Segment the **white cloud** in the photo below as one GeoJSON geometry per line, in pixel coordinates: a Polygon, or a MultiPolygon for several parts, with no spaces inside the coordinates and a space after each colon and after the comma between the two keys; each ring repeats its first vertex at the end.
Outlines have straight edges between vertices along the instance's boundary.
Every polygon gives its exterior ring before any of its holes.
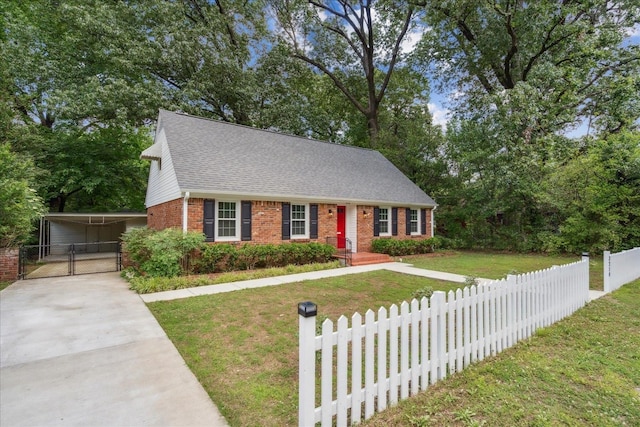
{"type": "Polygon", "coordinates": [[[428,103],[427,105],[429,110],[432,115],[434,124],[442,126],[443,130],[446,130],[447,125],[449,118],[449,110],[437,104],[433,103],[428,103]]]}
{"type": "Polygon", "coordinates": [[[407,33],[403,39],[401,46],[401,52],[405,54],[412,52],[415,48],[422,38],[423,34],[421,31],[413,31],[407,33]]]}
{"type": "Polygon", "coordinates": [[[640,37],[640,24],[635,24],[633,27],[627,30],[627,34],[625,34],[629,37],[640,37]]]}

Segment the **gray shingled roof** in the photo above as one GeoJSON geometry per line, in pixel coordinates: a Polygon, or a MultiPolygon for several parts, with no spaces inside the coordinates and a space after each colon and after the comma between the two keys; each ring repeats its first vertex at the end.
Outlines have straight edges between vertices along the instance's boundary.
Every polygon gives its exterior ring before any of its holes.
{"type": "Polygon", "coordinates": [[[200,194],[232,194],[272,197],[276,200],[301,198],[306,199],[363,202],[400,205],[435,206],[435,202],[380,153],[372,150],[324,142],[161,110],[159,123],[165,132],[180,190],[200,194]]]}

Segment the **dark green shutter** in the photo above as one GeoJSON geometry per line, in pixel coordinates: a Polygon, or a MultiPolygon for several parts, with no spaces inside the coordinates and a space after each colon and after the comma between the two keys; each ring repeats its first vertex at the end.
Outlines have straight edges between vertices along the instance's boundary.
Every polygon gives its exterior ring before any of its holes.
{"type": "Polygon", "coordinates": [[[398,233],[398,208],[394,207],[393,209],[392,207],[392,235],[397,237],[398,233]]]}
{"type": "Polygon", "coordinates": [[[379,236],[380,234],[379,210],[379,208],[378,207],[374,207],[373,214],[373,230],[374,236],[379,236]]]}
{"type": "Polygon", "coordinates": [[[203,231],[206,237],[205,241],[209,242],[213,242],[215,239],[215,200],[204,200],[203,212],[203,231]]]}
{"type": "Polygon", "coordinates": [[[422,235],[426,235],[426,230],[427,226],[426,215],[427,210],[425,209],[421,209],[421,233],[422,235]]]}
{"type": "Polygon", "coordinates": [[[410,208],[406,208],[405,210],[406,222],[406,235],[411,235],[411,210],[410,208]]]}
{"type": "Polygon", "coordinates": [[[316,204],[311,204],[310,207],[310,238],[313,239],[317,239],[318,237],[318,205],[316,204]]]}
{"type": "Polygon", "coordinates": [[[290,240],[290,203],[282,203],[282,240],[290,240]]]}
{"type": "Polygon", "coordinates": [[[251,201],[241,201],[241,241],[250,241],[252,236],[252,205],[251,201]]]}

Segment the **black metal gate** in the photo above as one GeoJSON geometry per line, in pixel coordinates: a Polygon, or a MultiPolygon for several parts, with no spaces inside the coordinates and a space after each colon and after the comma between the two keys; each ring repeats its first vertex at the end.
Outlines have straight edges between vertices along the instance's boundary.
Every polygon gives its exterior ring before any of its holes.
{"type": "Polygon", "coordinates": [[[27,279],[107,272],[121,271],[121,242],[99,242],[97,243],[79,243],[60,245],[34,245],[21,247],[19,257],[19,279],[27,279]]]}

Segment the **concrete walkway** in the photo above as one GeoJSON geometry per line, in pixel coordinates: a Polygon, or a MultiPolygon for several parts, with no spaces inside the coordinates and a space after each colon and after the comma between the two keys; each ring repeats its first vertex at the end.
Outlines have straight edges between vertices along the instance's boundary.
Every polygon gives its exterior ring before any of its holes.
{"type": "Polygon", "coordinates": [[[20,281],[0,292],[0,426],[227,426],[226,422],[138,295],[134,294],[116,272],[90,275],[20,281]]]}
{"type": "MultiPolygon", "coordinates": [[[[385,263],[341,268],[274,277],[241,281],[223,284],[196,287],[139,295],[146,302],[152,302],[179,299],[202,295],[206,295],[229,292],[238,290],[280,285],[308,280],[313,280],[380,270],[387,270],[430,278],[461,283],[465,283],[465,276],[455,274],[417,268],[409,264],[396,262],[385,263]]],[[[481,283],[490,279],[478,279],[481,283]]]]}
{"type": "MultiPolygon", "coordinates": [[[[143,301],[147,302],[164,301],[187,298],[195,296],[207,295],[230,292],[245,289],[265,287],[318,279],[361,273],[379,270],[386,270],[428,278],[453,282],[462,283],[466,282],[466,276],[456,274],[413,267],[411,264],[396,262],[341,268],[266,278],[241,281],[222,284],[203,286],[140,295],[143,301]]],[[[589,290],[589,301],[602,297],[605,292],[589,290]]],[[[479,284],[490,283],[492,279],[476,278],[479,284]]]]}

